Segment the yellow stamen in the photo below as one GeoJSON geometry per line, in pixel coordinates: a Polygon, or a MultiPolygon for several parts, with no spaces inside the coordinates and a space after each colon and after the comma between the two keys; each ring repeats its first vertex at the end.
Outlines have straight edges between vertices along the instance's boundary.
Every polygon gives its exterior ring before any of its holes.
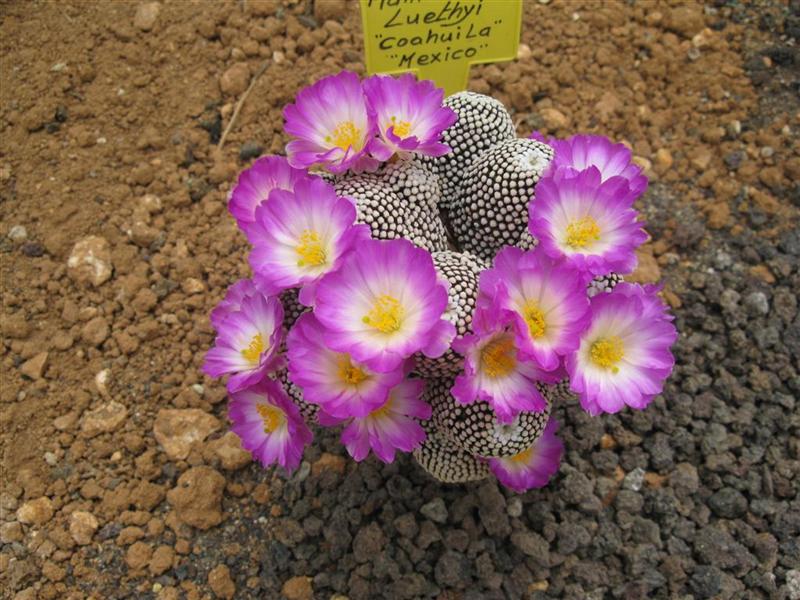
{"type": "Polygon", "coordinates": [[[515,455],[510,457],[511,461],[519,463],[528,463],[530,460],[533,453],[533,447],[529,447],[529,448],[515,455]]]}
{"type": "Polygon", "coordinates": [[[360,368],[353,365],[350,356],[347,354],[343,354],[338,360],[338,374],[342,381],[350,385],[357,385],[367,379],[368,375],[360,368]]]}
{"type": "Polygon", "coordinates": [[[257,333],[251,340],[247,348],[241,351],[242,356],[249,362],[252,364],[258,364],[261,353],[265,351],[265,344],[261,333],[257,333]]]}
{"type": "Polygon", "coordinates": [[[526,304],[523,310],[523,317],[528,327],[531,337],[536,338],[542,337],[545,333],[546,329],[546,324],[544,314],[535,302],[531,301],[526,304]]]}
{"type": "Polygon", "coordinates": [[[600,239],[600,229],[594,218],[587,216],[570,223],[567,227],[567,235],[566,244],[573,248],[584,248],[593,242],[600,239]]]}
{"type": "Polygon", "coordinates": [[[264,427],[264,432],[268,434],[272,433],[277,429],[283,425],[286,419],[284,412],[280,409],[271,405],[265,404],[257,404],[256,408],[263,421],[264,427]]]}
{"type": "Polygon", "coordinates": [[[392,400],[391,395],[381,407],[377,409],[372,411],[369,416],[378,419],[386,417],[390,411],[392,400]]]}
{"type": "Polygon", "coordinates": [[[347,121],[339,123],[332,133],[325,137],[325,141],[343,150],[346,150],[351,147],[357,151],[361,149],[361,141],[360,136],[361,132],[352,121],[347,121]]]}
{"type": "Polygon", "coordinates": [[[601,339],[593,343],[590,349],[590,355],[593,362],[597,365],[614,373],[618,373],[620,368],[616,365],[624,358],[624,347],[622,341],[619,337],[614,336],[601,339]]]}
{"type": "Polygon", "coordinates": [[[362,318],[362,322],[372,327],[382,333],[393,333],[399,330],[402,324],[404,313],[404,309],[397,299],[389,295],[384,294],[377,297],[370,312],[362,318]]]}
{"type": "Polygon", "coordinates": [[[396,117],[392,116],[391,119],[391,123],[390,127],[393,127],[393,132],[397,137],[404,138],[408,136],[410,132],[411,127],[411,123],[407,121],[403,121],[397,122],[396,117]]]}
{"type": "Polygon", "coordinates": [[[516,366],[516,361],[515,350],[513,340],[509,334],[493,340],[486,345],[481,351],[481,361],[484,372],[490,377],[502,377],[508,375],[516,366]]]}
{"type": "Polygon", "coordinates": [[[326,260],[326,253],[321,243],[319,234],[315,231],[311,230],[304,230],[300,236],[299,243],[296,247],[295,250],[299,258],[297,264],[299,266],[319,266],[325,264],[326,260]]]}

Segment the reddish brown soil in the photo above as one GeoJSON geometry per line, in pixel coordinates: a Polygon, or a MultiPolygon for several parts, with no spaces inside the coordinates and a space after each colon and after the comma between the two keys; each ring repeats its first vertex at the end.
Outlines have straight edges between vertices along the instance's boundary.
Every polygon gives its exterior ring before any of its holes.
{"type": "MultiPolygon", "coordinates": [[[[239,156],[245,144],[280,153],[285,141],[280,110],[304,84],[344,68],[363,72],[359,11],[331,2],[314,10],[310,0],[163,3],[151,26],[135,20],[136,3],[5,2],[1,3],[2,101],[0,108],[0,247],[2,287],[2,542],[0,582],[4,597],[37,598],[126,597],[152,593],[164,598],[226,596],[257,589],[258,576],[227,573],[226,558],[240,553],[246,565],[250,547],[205,549],[204,539],[218,524],[270,513],[269,477],[239,462],[223,462],[213,443],[224,431],[214,431],[182,458],[170,458],[153,435],[159,410],[195,408],[224,420],[224,387],[197,372],[213,336],[206,315],[230,282],[247,274],[246,245],[226,211],[226,196],[244,162],[239,156]],[[67,268],[73,246],[89,235],[108,241],[113,276],[95,287],[67,268]],[[266,67],[221,151],[215,146],[250,78],[266,60],[266,67]],[[158,578],[187,563],[197,565],[196,578],[158,578]]],[[[685,215],[733,235],[745,225],[736,217],[752,205],[771,220],[758,234],[767,240],[793,224],[798,209],[780,193],[800,178],[799,114],[784,101],[758,100],[753,76],[764,92],[787,71],[759,51],[773,35],[754,26],[753,14],[673,3],[555,2],[526,4],[520,61],[474,68],[470,89],[495,95],[512,109],[522,135],[537,127],[555,135],[591,130],[628,142],[658,188],[691,211],[656,224],[657,239],[643,252],[643,278],[657,278],[661,267],[693,260],[674,240],[686,235],[685,215]],[[736,152],[742,153],[735,169],[723,159],[736,152]]],[[[672,277],[665,293],[676,308],[686,281],[672,277]]],[[[752,264],[752,274],[769,282],[775,276],[765,264],[752,264]]],[[[313,468],[334,468],[340,464],[325,454],[313,468]]],[[[758,14],[778,14],[785,9],[780,4],[758,14]]]]}

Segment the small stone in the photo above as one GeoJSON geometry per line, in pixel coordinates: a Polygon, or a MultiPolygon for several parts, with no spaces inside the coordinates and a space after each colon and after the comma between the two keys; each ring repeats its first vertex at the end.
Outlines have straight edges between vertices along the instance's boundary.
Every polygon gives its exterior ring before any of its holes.
{"type": "Polygon", "coordinates": [[[219,524],[222,520],[221,501],[226,482],[224,477],[216,470],[207,466],[198,466],[190,469],[183,473],[178,480],[176,487],[168,492],[167,499],[175,510],[178,520],[202,530],[206,530],[219,524]]]}
{"type": "Polygon", "coordinates": [[[523,511],[523,505],[521,499],[517,496],[512,496],[508,501],[507,508],[507,512],[509,516],[513,518],[517,518],[521,516],[523,511]]]}
{"type": "Polygon", "coordinates": [[[709,165],[713,157],[711,150],[708,147],[700,146],[693,151],[689,156],[691,165],[698,171],[705,171],[709,165]]]}
{"type": "Polygon", "coordinates": [[[258,143],[253,141],[248,141],[242,145],[239,153],[239,157],[241,161],[248,161],[252,159],[260,156],[264,150],[264,147],[258,143]]]}
{"type": "Polygon", "coordinates": [[[208,436],[221,428],[221,424],[217,418],[199,409],[162,409],[157,414],[153,428],[154,436],[169,458],[173,460],[182,460],[187,458],[192,447],[196,443],[202,443],[208,436]]]}
{"type": "Polygon", "coordinates": [[[437,583],[442,587],[451,588],[462,589],[466,587],[470,580],[470,567],[469,562],[465,555],[456,551],[448,550],[443,553],[436,563],[434,570],[434,576],[437,583]]]}
{"type": "Polygon", "coordinates": [[[76,283],[98,287],[111,277],[113,270],[109,242],[103,238],[95,236],[90,236],[75,243],[67,262],[68,274],[76,283]]]}
{"type": "Polygon", "coordinates": [[[146,32],[152,30],[155,24],[160,11],[161,5],[157,2],[148,2],[139,5],[134,16],[134,27],[146,32]]]}
{"type": "Polygon", "coordinates": [[[95,347],[99,346],[108,338],[110,331],[109,325],[106,319],[101,316],[97,316],[86,323],[81,331],[81,338],[87,343],[95,347]]]}
{"type": "Polygon", "coordinates": [[[225,564],[220,564],[210,571],[208,575],[208,583],[215,595],[219,598],[223,598],[229,600],[234,596],[236,589],[234,581],[231,578],[229,569],[225,564]]]}
{"type": "Polygon", "coordinates": [[[128,548],[125,559],[129,568],[133,570],[138,570],[143,568],[150,562],[152,555],[152,548],[147,544],[138,540],[128,548]]]}
{"type": "Polygon", "coordinates": [[[697,598],[705,599],[713,597],[719,592],[722,574],[718,568],[712,566],[699,565],[695,569],[689,582],[689,587],[697,598]]]}
{"type": "Polygon", "coordinates": [[[9,231],[7,236],[11,241],[18,242],[24,242],[27,238],[27,231],[25,227],[21,225],[14,225],[9,231]]]}
{"type": "Polygon", "coordinates": [[[737,490],[729,487],[725,487],[713,494],[708,501],[710,507],[717,516],[724,518],[733,519],[738,518],[746,513],[748,504],[746,498],[737,490]]]}
{"type": "Polygon", "coordinates": [[[645,472],[642,468],[638,467],[629,472],[624,478],[623,483],[623,488],[635,491],[638,491],[643,487],[645,472]]]}
{"type": "Polygon", "coordinates": [[[354,556],[357,562],[368,562],[381,552],[386,542],[386,538],[378,524],[373,522],[365,527],[361,528],[355,536],[353,542],[353,550],[354,556]]]}
{"type": "Polygon", "coordinates": [[[661,270],[652,252],[652,247],[644,246],[636,250],[636,254],[638,263],[636,268],[632,274],[624,276],[626,280],[635,283],[655,283],[659,281],[661,277],[661,270]]]}
{"type": "Polygon", "coordinates": [[[22,374],[32,379],[37,380],[41,379],[48,359],[48,352],[41,352],[21,365],[20,370],[22,374]]]}
{"type": "Polygon", "coordinates": [[[341,21],[348,14],[347,0],[316,0],[314,3],[314,17],[319,23],[323,23],[328,20],[334,20],[341,21]]]}
{"type": "Polygon", "coordinates": [[[23,311],[12,314],[4,314],[2,319],[0,319],[0,329],[4,338],[17,339],[25,339],[30,335],[32,328],[30,322],[27,320],[23,311]]]}
{"type": "Polygon", "coordinates": [[[517,56],[517,60],[526,60],[532,58],[532,50],[528,44],[521,43],[518,47],[517,56]]]}
{"type": "Polygon", "coordinates": [[[25,503],[17,510],[16,515],[17,519],[20,523],[40,526],[48,522],[53,517],[54,511],[52,501],[47,497],[42,497],[32,500],[25,503]]]}
{"type": "Polygon", "coordinates": [[[423,505],[420,509],[421,513],[428,518],[437,523],[443,524],[447,522],[448,515],[448,511],[443,499],[438,497],[433,500],[423,505]]]}
{"type": "Polygon", "coordinates": [[[282,587],[281,592],[288,600],[311,600],[313,597],[312,577],[302,576],[297,577],[293,577],[287,580],[282,587]]]}
{"type": "Polygon", "coordinates": [[[346,461],[343,457],[326,452],[323,452],[319,459],[314,462],[311,467],[311,473],[316,476],[327,471],[332,471],[342,475],[345,471],[346,465],[346,461]]]}
{"type": "Polygon", "coordinates": [[[3,523],[0,527],[0,543],[5,544],[10,544],[16,542],[21,542],[24,538],[23,528],[19,522],[13,521],[14,522],[3,523]]]}
{"type": "Polygon", "coordinates": [[[119,428],[125,421],[127,417],[127,410],[125,406],[116,401],[112,401],[104,404],[95,410],[87,412],[83,415],[81,428],[83,433],[89,437],[93,437],[99,434],[112,432],[119,428]]]}
{"type": "Polygon", "coordinates": [[[244,467],[251,462],[252,458],[250,453],[241,448],[241,439],[234,433],[230,431],[219,438],[208,443],[207,448],[209,453],[218,460],[222,469],[228,471],[234,471],[244,467]]]}
{"type": "Polygon", "coordinates": [[[516,531],[511,534],[511,543],[525,554],[525,555],[536,558],[539,563],[547,566],[549,558],[549,544],[544,538],[535,532],[524,530],[516,531]]]}
{"type": "Polygon", "coordinates": [[[161,545],[155,550],[149,563],[149,570],[152,576],[157,576],[161,575],[170,569],[173,563],[175,553],[172,547],[165,545],[161,545]]]}
{"type": "Polygon", "coordinates": [[[247,63],[235,63],[224,72],[220,79],[219,85],[222,92],[227,95],[237,96],[243,93],[248,87],[250,79],[250,71],[247,63]]]}
{"type": "Polygon", "coordinates": [[[544,124],[547,129],[553,131],[565,128],[569,125],[569,120],[562,112],[554,108],[544,108],[539,111],[544,124]]]}
{"type": "Polygon", "coordinates": [[[671,168],[673,164],[673,159],[671,154],[669,150],[665,148],[661,148],[657,150],[655,157],[655,168],[658,173],[663,173],[671,168]]]}
{"type": "Polygon", "coordinates": [[[205,287],[204,283],[200,280],[195,278],[189,277],[183,281],[182,286],[182,290],[188,295],[193,295],[201,293],[205,291],[205,287]]]}
{"type": "Polygon", "coordinates": [[[99,526],[98,521],[92,513],[84,511],[76,511],[71,514],[69,528],[70,533],[75,542],[79,545],[87,545],[91,543],[93,537],[99,526]]]}

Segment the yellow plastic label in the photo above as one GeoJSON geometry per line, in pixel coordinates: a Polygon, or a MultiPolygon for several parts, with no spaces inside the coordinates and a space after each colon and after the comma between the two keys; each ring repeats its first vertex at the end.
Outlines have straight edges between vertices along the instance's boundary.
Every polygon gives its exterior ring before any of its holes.
{"type": "Polygon", "coordinates": [[[360,0],[365,43],[366,65],[368,73],[394,73],[412,71],[421,79],[431,79],[449,94],[466,89],[470,65],[510,60],[516,58],[521,26],[522,0],[360,0]]]}

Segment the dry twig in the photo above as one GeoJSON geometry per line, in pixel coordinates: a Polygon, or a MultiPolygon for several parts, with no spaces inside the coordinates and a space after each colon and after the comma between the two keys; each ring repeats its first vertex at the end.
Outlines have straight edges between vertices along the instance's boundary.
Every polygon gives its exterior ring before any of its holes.
{"type": "Polygon", "coordinates": [[[229,133],[232,129],[243,105],[249,95],[260,77],[266,69],[269,63],[269,59],[261,65],[253,76],[248,87],[237,103],[231,118],[222,135],[216,149],[221,150],[229,133]]]}

